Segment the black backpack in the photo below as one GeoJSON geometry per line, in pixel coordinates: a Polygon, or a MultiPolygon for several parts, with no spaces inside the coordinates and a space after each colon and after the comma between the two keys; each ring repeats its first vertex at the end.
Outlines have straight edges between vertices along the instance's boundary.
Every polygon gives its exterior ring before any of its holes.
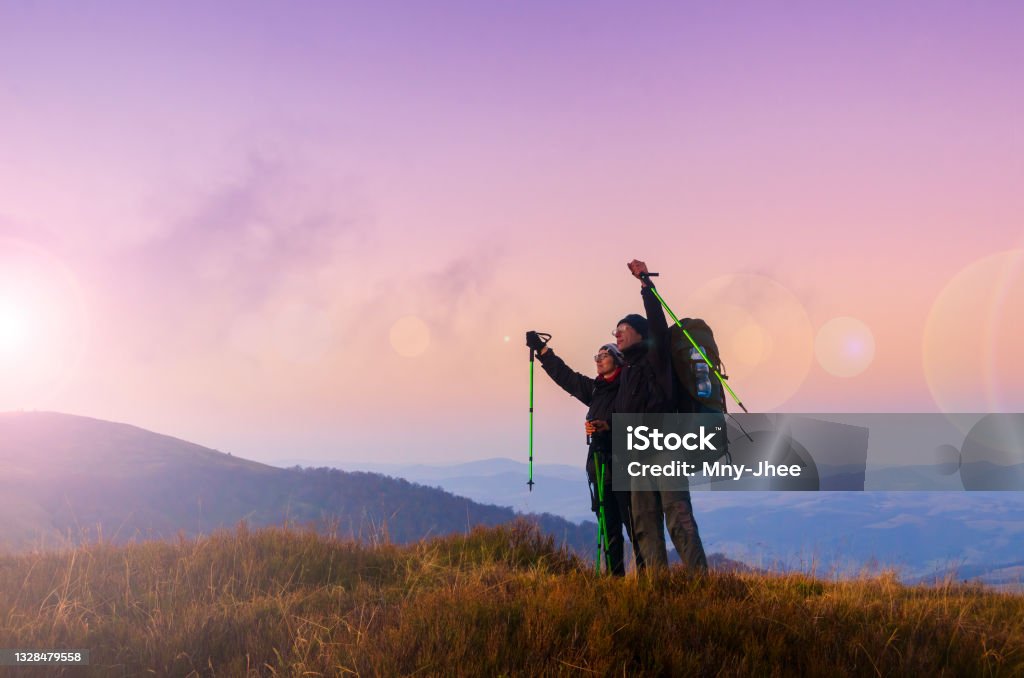
{"type": "Polygon", "coordinates": [[[670,327],[671,354],[676,386],[677,411],[681,412],[694,413],[724,413],[728,411],[723,387],[715,373],[715,369],[726,378],[717,344],[710,326],[703,319],[685,318],[680,320],[681,326],[674,324],[670,327]],[[702,397],[698,392],[697,364],[703,361],[683,332],[684,328],[695,343],[702,348],[709,361],[710,369],[708,375],[711,387],[710,394],[702,397]]]}
{"type": "MultiPolygon", "coordinates": [[[[673,369],[676,411],[682,413],[712,414],[717,426],[721,426],[722,432],[727,430],[726,421],[727,405],[723,386],[715,374],[715,369],[726,378],[717,344],[710,326],[703,319],[685,318],[680,320],[680,325],[673,324],[670,328],[671,356],[673,369]],[[704,362],[682,330],[687,331],[695,343],[702,348],[709,362],[708,379],[711,385],[710,394],[702,397],[698,391],[697,364],[704,362]]],[[[731,462],[727,437],[724,449],[704,454],[694,460],[713,462],[724,456],[731,462]]]]}

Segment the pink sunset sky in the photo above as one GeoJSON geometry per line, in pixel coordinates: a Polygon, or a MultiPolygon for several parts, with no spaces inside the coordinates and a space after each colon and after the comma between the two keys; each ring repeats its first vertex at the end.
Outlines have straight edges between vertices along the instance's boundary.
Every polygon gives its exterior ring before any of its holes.
{"type": "MultiPolygon", "coordinates": [[[[455,461],[500,456],[526,459],[528,370],[525,329],[550,331],[553,347],[581,372],[622,315],[641,310],[638,286],[624,264],[637,257],[661,273],[659,289],[680,316],[701,315],[715,327],[735,389],[753,411],[1021,411],[1024,407],[1024,189],[1024,4],[1018,3],[557,3],[546,2],[332,3],[39,3],[0,1],[0,411],[37,408],[126,422],[257,460],[455,461]]],[[[540,374],[537,387],[537,460],[575,464],[583,454],[583,409],[540,374]]]]}

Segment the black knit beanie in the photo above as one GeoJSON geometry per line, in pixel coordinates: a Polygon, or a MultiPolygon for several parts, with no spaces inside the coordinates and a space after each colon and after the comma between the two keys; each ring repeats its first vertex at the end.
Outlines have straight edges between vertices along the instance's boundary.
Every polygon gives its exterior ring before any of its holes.
{"type": "Polygon", "coordinates": [[[629,314],[620,320],[617,324],[627,324],[639,333],[645,341],[648,337],[648,322],[645,317],[638,314],[629,314]]]}

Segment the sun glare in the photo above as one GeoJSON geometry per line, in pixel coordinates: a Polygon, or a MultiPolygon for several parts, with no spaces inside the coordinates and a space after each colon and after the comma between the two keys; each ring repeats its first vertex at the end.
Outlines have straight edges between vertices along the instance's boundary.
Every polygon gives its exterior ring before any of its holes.
{"type": "Polygon", "coordinates": [[[59,259],[35,245],[0,235],[0,412],[14,409],[45,407],[75,376],[88,342],[89,328],[81,288],[71,270],[59,259]]]}
{"type": "Polygon", "coordinates": [[[20,352],[28,342],[30,334],[30,323],[27,315],[21,308],[6,300],[0,299],[0,353],[11,355],[20,352]]]}

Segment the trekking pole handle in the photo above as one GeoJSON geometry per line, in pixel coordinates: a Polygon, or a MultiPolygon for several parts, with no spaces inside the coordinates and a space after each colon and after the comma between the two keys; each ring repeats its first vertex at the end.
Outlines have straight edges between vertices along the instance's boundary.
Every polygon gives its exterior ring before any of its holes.
{"type": "MultiPolygon", "coordinates": [[[[552,335],[548,333],[532,331],[526,332],[527,338],[527,345],[530,346],[529,340],[531,334],[536,336],[541,342],[541,349],[536,350],[540,350],[552,339],[552,335]]],[[[535,354],[536,352],[532,346],[530,348],[530,363],[534,362],[535,354]]]]}
{"type": "Polygon", "coordinates": [[[655,272],[645,272],[639,274],[640,279],[647,284],[652,287],[654,286],[648,278],[659,276],[659,273],[655,272]]]}

